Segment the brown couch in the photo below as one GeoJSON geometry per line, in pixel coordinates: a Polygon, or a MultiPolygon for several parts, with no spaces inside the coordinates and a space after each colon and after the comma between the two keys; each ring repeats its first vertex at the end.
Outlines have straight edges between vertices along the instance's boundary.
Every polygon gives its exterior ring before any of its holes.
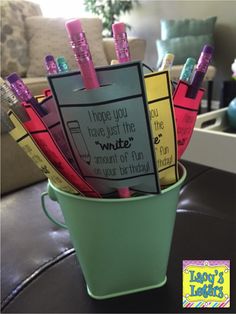
{"type": "MultiPolygon", "coordinates": [[[[229,309],[216,309],[219,313],[236,313],[235,246],[235,235],[236,221],[235,217],[236,203],[236,176],[231,173],[188,162],[184,162],[187,172],[187,178],[181,189],[167,274],[167,283],[160,288],[107,300],[97,301],[88,296],[86,289],[86,285],[67,230],[58,227],[50,222],[43,213],[40,202],[40,193],[46,190],[46,182],[39,183],[2,197],[2,244],[1,248],[2,260],[1,266],[2,270],[1,281],[2,287],[2,313],[135,313],[204,313],[202,308],[182,309],[182,260],[230,260],[231,266],[231,304],[229,309]]],[[[58,211],[58,204],[47,200],[47,206],[56,218],[63,219],[58,211]]],[[[204,309],[204,312],[212,313],[211,309],[204,309]]]]}

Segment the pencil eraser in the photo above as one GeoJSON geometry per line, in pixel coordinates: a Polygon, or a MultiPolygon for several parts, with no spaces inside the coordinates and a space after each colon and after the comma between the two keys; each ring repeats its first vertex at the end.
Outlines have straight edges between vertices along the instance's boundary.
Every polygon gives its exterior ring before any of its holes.
{"type": "Polygon", "coordinates": [[[213,54],[214,48],[212,46],[208,45],[204,45],[202,52],[204,53],[213,54]]]}
{"type": "Polygon", "coordinates": [[[16,74],[18,73],[14,73],[10,74],[10,75],[6,77],[7,81],[11,84],[15,83],[16,81],[20,80],[20,77],[16,74]]]}
{"type": "Polygon", "coordinates": [[[131,196],[129,188],[122,187],[124,188],[119,188],[118,191],[119,196],[122,198],[129,198],[131,196]]]}
{"type": "Polygon", "coordinates": [[[111,65],[119,64],[119,61],[115,59],[111,60],[110,66],[111,65]]]}
{"type": "Polygon", "coordinates": [[[65,26],[69,35],[72,35],[77,34],[83,32],[83,31],[80,20],[78,19],[74,19],[67,21],[65,24],[65,26]]]}
{"type": "Polygon", "coordinates": [[[45,60],[46,62],[55,61],[54,57],[51,55],[47,55],[46,57],[45,55],[45,60]]]}
{"type": "Polygon", "coordinates": [[[126,25],[122,22],[119,22],[112,24],[112,28],[113,34],[125,33],[124,32],[126,31],[125,26],[126,25]]]}

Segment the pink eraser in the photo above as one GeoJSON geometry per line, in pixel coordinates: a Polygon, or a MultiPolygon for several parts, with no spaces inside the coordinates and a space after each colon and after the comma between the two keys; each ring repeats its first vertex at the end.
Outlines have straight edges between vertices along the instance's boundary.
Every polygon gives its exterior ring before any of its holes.
{"type": "Polygon", "coordinates": [[[131,195],[129,188],[125,187],[121,187],[123,188],[118,188],[118,194],[120,197],[121,198],[129,198],[131,195]]]}
{"type": "Polygon", "coordinates": [[[112,28],[113,34],[117,34],[126,32],[125,25],[123,22],[119,22],[112,24],[112,28]]]}
{"type": "Polygon", "coordinates": [[[65,23],[65,26],[69,35],[72,35],[77,34],[83,32],[83,31],[80,20],[78,19],[72,19],[74,20],[70,20],[65,23]]]}

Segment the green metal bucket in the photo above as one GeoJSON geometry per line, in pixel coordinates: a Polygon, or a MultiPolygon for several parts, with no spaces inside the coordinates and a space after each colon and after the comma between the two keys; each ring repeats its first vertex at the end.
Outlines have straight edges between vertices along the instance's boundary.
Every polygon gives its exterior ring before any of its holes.
{"type": "Polygon", "coordinates": [[[74,247],[87,284],[87,289],[90,296],[97,299],[103,299],[160,287],[166,283],[166,274],[171,243],[175,220],[180,188],[186,176],[186,169],[179,163],[180,178],[177,183],[165,189],[162,194],[141,196],[125,199],[105,199],[87,198],[70,194],[59,190],[49,182],[48,191],[42,194],[42,206],[47,216],[54,222],[64,227],[53,218],[45,207],[44,197],[48,194],[51,199],[59,203],[74,247]]]}

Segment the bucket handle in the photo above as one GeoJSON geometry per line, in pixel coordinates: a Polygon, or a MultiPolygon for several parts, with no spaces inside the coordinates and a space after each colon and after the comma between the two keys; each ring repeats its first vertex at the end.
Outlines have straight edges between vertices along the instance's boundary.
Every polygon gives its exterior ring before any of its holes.
{"type": "Polygon", "coordinates": [[[58,221],[51,215],[46,207],[45,202],[45,198],[48,194],[48,192],[43,192],[41,195],[41,205],[44,212],[48,219],[52,222],[60,227],[65,228],[63,229],[68,229],[66,225],[63,223],[58,221]]]}

